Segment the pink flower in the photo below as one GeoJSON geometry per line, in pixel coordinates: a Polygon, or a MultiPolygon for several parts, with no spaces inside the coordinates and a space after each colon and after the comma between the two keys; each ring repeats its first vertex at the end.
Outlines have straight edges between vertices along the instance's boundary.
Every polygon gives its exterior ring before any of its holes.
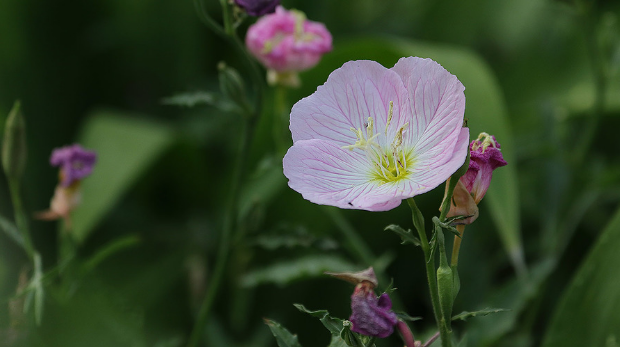
{"type": "Polygon", "coordinates": [[[373,61],[349,61],[331,74],[325,84],[318,87],[316,92],[296,103],[291,111],[290,128],[294,143],[283,159],[284,173],[289,180],[289,186],[314,203],[354,209],[377,211],[389,210],[399,205],[402,200],[431,190],[449,178],[466,160],[469,130],[462,127],[465,103],[464,87],[456,78],[433,60],[410,57],[400,59],[393,68],[388,69],[373,61]]]}
{"type": "Polygon", "coordinates": [[[248,29],[246,36],[246,45],[252,54],[264,65],[269,69],[279,72],[292,72],[306,70],[316,65],[324,53],[331,51],[332,47],[332,37],[323,24],[307,20],[304,13],[294,10],[288,11],[279,5],[274,13],[264,16],[248,29]]]}
{"type": "Polygon", "coordinates": [[[480,202],[487,192],[492,176],[492,172],[497,168],[508,164],[503,158],[500,148],[500,144],[496,141],[495,137],[483,132],[477,139],[472,141],[470,145],[470,164],[468,170],[460,179],[467,190],[472,196],[476,204],[480,202]]]}

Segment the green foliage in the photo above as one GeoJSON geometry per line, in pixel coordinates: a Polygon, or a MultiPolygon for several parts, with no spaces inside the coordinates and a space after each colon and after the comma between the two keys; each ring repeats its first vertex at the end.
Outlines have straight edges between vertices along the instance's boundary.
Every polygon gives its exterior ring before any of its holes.
{"type": "Polygon", "coordinates": [[[73,213],[73,234],[78,242],[83,242],[101,220],[113,207],[123,195],[148,168],[168,147],[172,141],[172,133],[169,128],[151,121],[144,120],[132,115],[108,111],[94,113],[84,126],[79,142],[86,148],[96,150],[98,157],[97,162],[93,175],[84,180],[82,187],[82,202],[79,208],[73,213]]]}
{"type": "Polygon", "coordinates": [[[392,224],[387,226],[384,230],[388,231],[388,230],[392,231],[401,237],[402,241],[401,244],[407,244],[407,243],[411,244],[415,246],[420,246],[421,244],[419,238],[413,235],[411,229],[406,230],[399,226],[394,224],[392,224]]]}
{"type": "Polygon", "coordinates": [[[549,329],[546,334],[543,345],[545,347],[576,345],[604,346],[612,340],[620,341],[620,300],[618,300],[618,288],[620,288],[620,276],[618,276],[618,264],[620,264],[620,253],[618,249],[620,245],[620,208],[606,227],[580,267],[572,281],[563,294],[553,316],[549,329]]]}
{"type": "Polygon", "coordinates": [[[334,336],[339,336],[343,328],[343,320],[341,319],[330,316],[328,310],[323,310],[311,311],[307,309],[304,305],[300,304],[293,304],[299,311],[309,314],[314,317],[319,318],[322,323],[330,332],[334,336]]]}
{"type": "Polygon", "coordinates": [[[264,319],[265,325],[266,323],[276,339],[277,343],[279,347],[301,347],[301,345],[298,341],[297,336],[291,333],[277,322],[268,319],[264,319]]]}
{"type": "Polygon", "coordinates": [[[280,261],[265,267],[251,271],[243,276],[241,280],[242,286],[251,287],[261,284],[270,283],[283,286],[297,280],[320,276],[326,271],[337,272],[344,272],[356,267],[355,265],[341,257],[333,255],[309,255],[297,259],[291,260],[280,261]]]}
{"type": "Polygon", "coordinates": [[[487,308],[480,310],[471,312],[465,311],[452,317],[453,322],[454,321],[459,320],[465,321],[470,318],[481,316],[485,316],[496,313],[509,311],[511,310],[506,309],[498,308],[500,309],[494,308],[487,308]]]}

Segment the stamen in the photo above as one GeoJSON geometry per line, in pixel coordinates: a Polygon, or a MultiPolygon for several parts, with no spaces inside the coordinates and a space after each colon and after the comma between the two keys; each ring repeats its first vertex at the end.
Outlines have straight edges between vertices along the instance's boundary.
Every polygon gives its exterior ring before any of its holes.
{"type": "Polygon", "coordinates": [[[387,134],[391,121],[393,117],[393,101],[390,101],[389,104],[388,116],[385,129],[385,135],[387,139],[387,134]]]}

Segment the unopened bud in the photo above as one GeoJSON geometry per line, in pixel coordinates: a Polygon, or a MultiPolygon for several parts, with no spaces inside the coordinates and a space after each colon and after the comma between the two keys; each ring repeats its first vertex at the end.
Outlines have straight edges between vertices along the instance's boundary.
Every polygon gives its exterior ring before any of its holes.
{"type": "Polygon", "coordinates": [[[26,135],[24,118],[20,110],[20,102],[16,101],[6,121],[2,150],[2,163],[5,173],[9,179],[19,179],[22,175],[26,164],[27,156],[26,135]]]}

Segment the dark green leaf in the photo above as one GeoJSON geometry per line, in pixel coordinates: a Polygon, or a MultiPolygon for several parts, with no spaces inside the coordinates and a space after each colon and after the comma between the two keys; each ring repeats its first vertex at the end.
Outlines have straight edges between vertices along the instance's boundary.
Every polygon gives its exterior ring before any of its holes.
{"type": "Polygon", "coordinates": [[[346,342],[339,336],[332,336],[332,338],[328,347],[346,347],[348,346],[346,342]]]}
{"type": "Polygon", "coordinates": [[[83,129],[79,142],[86,148],[94,150],[98,153],[98,158],[92,175],[82,182],[82,204],[72,213],[73,227],[72,233],[78,242],[82,242],[105,215],[131,186],[147,169],[160,154],[172,143],[172,133],[165,126],[131,115],[108,112],[98,112],[89,118],[83,129]]]}
{"type": "Polygon", "coordinates": [[[326,310],[311,311],[306,308],[301,304],[293,304],[299,311],[312,315],[314,317],[319,318],[325,327],[330,331],[333,336],[340,336],[340,333],[343,328],[343,320],[338,318],[332,317],[328,314],[330,313],[326,310]]]}
{"type": "Polygon", "coordinates": [[[397,234],[397,235],[401,237],[402,241],[401,244],[408,244],[406,243],[412,244],[416,246],[420,246],[421,242],[419,238],[413,235],[411,229],[406,230],[399,226],[394,224],[392,224],[387,226],[384,230],[390,230],[397,234]]]}
{"type": "Polygon", "coordinates": [[[267,324],[275,338],[279,347],[301,347],[301,344],[299,343],[296,335],[290,333],[287,329],[283,327],[278,323],[272,320],[264,319],[265,324],[267,324]]]}
{"type": "Polygon", "coordinates": [[[394,312],[400,320],[407,321],[411,321],[411,322],[415,321],[422,320],[422,317],[413,317],[408,314],[405,312],[398,311],[394,311],[394,312]]]}
{"type": "Polygon", "coordinates": [[[353,347],[364,347],[364,343],[362,342],[361,337],[360,335],[351,331],[351,323],[348,321],[344,321],[343,324],[343,328],[340,334],[340,338],[344,341],[345,341],[346,345],[353,347]]]}
{"type": "Polygon", "coordinates": [[[468,319],[473,317],[484,316],[491,314],[502,312],[510,311],[511,310],[500,308],[485,308],[485,309],[477,311],[471,312],[465,311],[452,317],[453,321],[457,320],[461,320],[465,321],[468,319]]]}
{"type": "Polygon", "coordinates": [[[24,240],[22,236],[19,232],[17,228],[14,223],[2,216],[0,216],[0,229],[1,229],[13,240],[21,247],[23,248],[24,246],[24,240]]]}
{"type": "Polygon", "coordinates": [[[613,218],[606,227],[578,270],[570,285],[566,288],[554,313],[542,346],[546,347],[559,346],[605,346],[612,338],[620,342],[620,302],[619,298],[620,278],[618,274],[618,265],[620,261],[620,209],[618,209],[613,218]]]}

